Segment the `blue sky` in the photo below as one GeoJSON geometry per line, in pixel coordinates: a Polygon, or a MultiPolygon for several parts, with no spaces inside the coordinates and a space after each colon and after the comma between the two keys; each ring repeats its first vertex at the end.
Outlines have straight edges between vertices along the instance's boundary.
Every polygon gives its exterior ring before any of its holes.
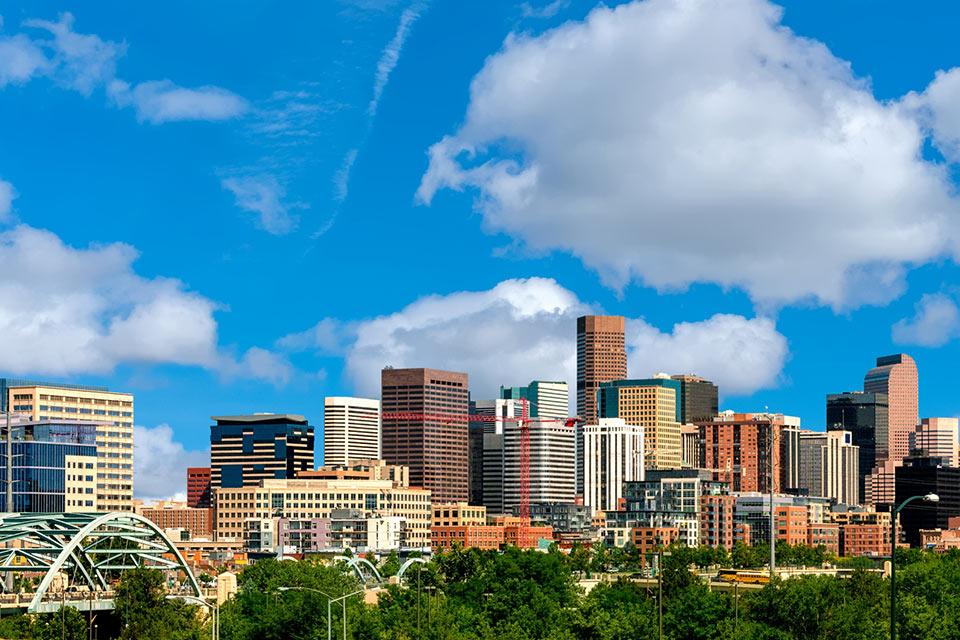
{"type": "Polygon", "coordinates": [[[679,6],[669,0],[596,6],[593,2],[474,3],[346,0],[276,7],[272,2],[6,4],[0,34],[0,280],[0,373],[104,384],[136,393],[140,494],[158,495],[157,485],[186,462],[202,460],[213,414],[264,411],[301,412],[320,425],[324,395],[371,393],[382,365],[451,367],[471,373],[475,398],[536,377],[571,378],[576,314],[603,311],[630,317],[631,374],[694,370],[720,381],[724,407],[798,414],[809,428],[822,427],[824,393],[859,388],[875,356],[905,350],[919,362],[921,415],[957,415],[959,203],[955,180],[960,138],[960,55],[953,43],[960,13],[949,5],[919,6],[890,2],[747,2],[734,11],[709,2],[679,6]]]}

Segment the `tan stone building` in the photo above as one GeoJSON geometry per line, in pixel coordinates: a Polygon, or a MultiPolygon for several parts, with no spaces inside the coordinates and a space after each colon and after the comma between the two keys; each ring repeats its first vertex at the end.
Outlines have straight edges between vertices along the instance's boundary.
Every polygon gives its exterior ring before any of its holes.
{"type": "Polygon", "coordinates": [[[102,387],[84,387],[77,385],[58,385],[50,383],[24,383],[20,386],[13,382],[7,386],[7,406],[12,412],[30,416],[32,421],[66,419],[98,421],[97,431],[96,506],[96,511],[133,511],[133,448],[134,394],[109,391],[102,387]]]}

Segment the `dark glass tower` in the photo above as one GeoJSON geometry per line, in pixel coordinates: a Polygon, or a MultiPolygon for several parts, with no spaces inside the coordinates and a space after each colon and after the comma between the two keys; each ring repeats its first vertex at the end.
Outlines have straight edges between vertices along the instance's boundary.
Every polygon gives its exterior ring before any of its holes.
{"type": "Polygon", "coordinates": [[[261,414],[230,416],[213,416],[216,424],[211,427],[211,488],[237,488],[247,486],[256,486],[262,479],[293,479],[302,471],[312,471],[314,467],[314,430],[302,415],[265,413],[261,414]]]}
{"type": "Polygon", "coordinates": [[[846,430],[851,432],[854,445],[859,446],[859,488],[861,499],[866,496],[864,479],[876,465],[878,459],[886,459],[889,427],[888,416],[888,396],[882,393],[845,392],[837,394],[828,394],[826,400],[826,426],[828,431],[837,430],[846,430]]]}
{"type": "Polygon", "coordinates": [[[718,388],[713,382],[694,375],[675,375],[671,378],[681,383],[680,395],[678,401],[681,408],[681,424],[691,424],[697,422],[710,421],[719,413],[718,388]]]}

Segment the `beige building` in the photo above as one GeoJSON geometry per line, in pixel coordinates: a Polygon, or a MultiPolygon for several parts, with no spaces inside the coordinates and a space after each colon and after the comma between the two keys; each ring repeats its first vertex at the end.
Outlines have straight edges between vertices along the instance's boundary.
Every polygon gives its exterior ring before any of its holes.
{"type": "Polygon", "coordinates": [[[682,465],[682,443],[681,426],[677,418],[677,382],[659,376],[648,380],[620,380],[600,385],[599,392],[602,416],[622,418],[628,425],[636,425],[644,428],[645,467],[650,470],[680,469],[682,465]]]}
{"type": "Polygon", "coordinates": [[[339,509],[353,509],[383,516],[398,516],[404,519],[405,535],[408,547],[429,547],[432,514],[430,490],[414,488],[388,480],[347,480],[298,479],[262,479],[258,486],[237,488],[214,488],[215,528],[217,540],[243,539],[245,522],[251,519],[286,518],[296,520],[308,520],[331,517],[331,511],[339,509]]]}
{"type": "Polygon", "coordinates": [[[955,467],[960,466],[960,451],[958,451],[958,417],[940,417],[938,418],[924,418],[910,436],[910,448],[913,455],[919,455],[948,459],[949,465],[955,467]]]}
{"type": "Polygon", "coordinates": [[[351,460],[364,459],[378,459],[382,458],[381,447],[380,400],[351,397],[326,397],[324,401],[323,458],[325,466],[336,465],[347,465],[351,460]]]}
{"type": "Polygon", "coordinates": [[[834,499],[840,504],[851,505],[860,504],[859,488],[859,447],[853,444],[851,431],[838,430],[825,432],[799,431],[799,486],[808,491],[809,495],[834,499]]]}
{"type": "Polygon", "coordinates": [[[92,461],[92,457],[85,456],[65,455],[64,489],[65,493],[64,511],[69,513],[86,512],[96,512],[96,464],[92,461]]]}
{"type": "Polygon", "coordinates": [[[446,526],[454,526],[485,525],[487,521],[487,512],[485,506],[476,506],[461,502],[462,503],[449,503],[434,505],[433,512],[432,527],[446,526]]]}
{"type": "Polygon", "coordinates": [[[96,439],[97,449],[96,487],[95,502],[97,511],[133,511],[133,445],[134,399],[133,394],[113,392],[97,387],[61,386],[46,383],[7,387],[7,405],[13,412],[30,416],[33,421],[52,419],[78,419],[98,422],[96,439]]]}

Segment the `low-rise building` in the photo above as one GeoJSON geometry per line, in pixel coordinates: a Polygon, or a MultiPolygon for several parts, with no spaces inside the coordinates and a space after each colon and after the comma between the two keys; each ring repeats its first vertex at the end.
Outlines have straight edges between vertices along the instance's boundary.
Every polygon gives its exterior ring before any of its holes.
{"type": "Polygon", "coordinates": [[[637,527],[632,529],[630,537],[631,542],[643,558],[648,554],[667,547],[678,540],[680,536],[680,530],[670,527],[637,527]]]}
{"type": "Polygon", "coordinates": [[[813,547],[823,546],[829,552],[835,555],[839,555],[840,551],[840,527],[835,523],[810,523],[808,527],[807,545],[813,547]]]}
{"type": "Polygon", "coordinates": [[[457,527],[471,525],[484,525],[487,521],[486,507],[470,505],[463,502],[458,503],[447,503],[433,506],[432,528],[439,527],[457,527]]]}
{"type": "Polygon", "coordinates": [[[191,508],[184,505],[171,506],[135,506],[136,512],[155,523],[160,529],[182,529],[187,532],[190,538],[213,538],[213,510],[209,508],[191,508]]]}

